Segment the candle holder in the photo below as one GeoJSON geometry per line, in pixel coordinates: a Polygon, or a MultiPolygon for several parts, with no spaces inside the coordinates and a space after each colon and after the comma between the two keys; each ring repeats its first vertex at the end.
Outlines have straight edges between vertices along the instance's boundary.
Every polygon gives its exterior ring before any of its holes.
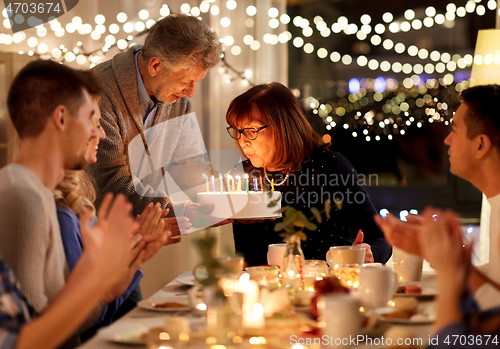
{"type": "Polygon", "coordinates": [[[249,267],[245,268],[251,279],[256,281],[260,287],[261,286],[273,288],[277,288],[279,285],[279,277],[280,269],[276,266],[273,265],[269,266],[257,266],[249,267]]]}
{"type": "Polygon", "coordinates": [[[231,296],[217,299],[215,303],[207,309],[206,316],[206,333],[207,337],[206,342],[210,344],[219,344],[221,345],[233,343],[235,337],[241,337],[242,311],[242,294],[236,292],[231,294],[231,296]]]}
{"type": "Polygon", "coordinates": [[[306,260],[304,263],[304,290],[315,292],[314,285],[317,280],[321,280],[329,275],[328,267],[326,261],[318,260],[306,260]]]}
{"type": "Polygon", "coordinates": [[[360,266],[357,264],[342,264],[338,265],[334,265],[332,270],[332,274],[338,278],[342,286],[350,288],[357,288],[359,284],[359,278],[360,266]]]}

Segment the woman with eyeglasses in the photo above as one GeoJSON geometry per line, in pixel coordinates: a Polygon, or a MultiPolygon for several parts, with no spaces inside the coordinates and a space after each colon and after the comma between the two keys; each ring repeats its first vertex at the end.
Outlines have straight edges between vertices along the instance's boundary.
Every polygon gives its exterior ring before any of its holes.
{"type": "MultiPolygon", "coordinates": [[[[327,198],[332,204],[331,217],[320,222],[316,231],[307,232],[308,239],[301,244],[306,259],[324,259],[329,247],[337,245],[361,245],[366,248],[365,262],[379,262],[384,263],[389,259],[392,250],[386,241],[381,231],[372,219],[376,211],[355,170],[346,158],[339,153],[329,150],[329,145],[324,143],[308,122],[298,102],[289,89],[280,83],[275,82],[256,86],[232,100],[226,115],[227,130],[248,160],[243,163],[244,172],[250,175],[250,190],[253,190],[253,178],[257,178],[258,188],[260,189],[260,176],[265,187],[270,187],[274,178],[274,188],[282,193],[282,207],[289,205],[302,211],[307,216],[311,216],[310,207],[316,207],[321,211],[327,198]]],[[[233,229],[236,250],[244,255],[249,266],[267,264],[267,250],[269,244],[282,242],[274,227],[280,220],[266,221],[250,224],[234,224],[233,229]]]]}

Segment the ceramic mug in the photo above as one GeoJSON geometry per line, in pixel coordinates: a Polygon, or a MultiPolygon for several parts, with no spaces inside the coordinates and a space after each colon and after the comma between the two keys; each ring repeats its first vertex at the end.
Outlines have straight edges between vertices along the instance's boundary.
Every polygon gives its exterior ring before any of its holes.
{"type": "Polygon", "coordinates": [[[359,277],[358,296],[363,307],[367,309],[373,309],[387,306],[387,302],[391,299],[392,295],[397,291],[397,274],[392,269],[381,266],[368,266],[360,268],[359,277]]]}
{"type": "Polygon", "coordinates": [[[423,259],[415,255],[409,254],[398,248],[394,247],[393,250],[393,259],[394,271],[397,273],[399,282],[411,282],[420,281],[422,273],[423,259]]]}
{"type": "Polygon", "coordinates": [[[275,244],[270,244],[268,247],[267,260],[269,265],[275,265],[282,269],[283,265],[283,261],[284,255],[286,251],[286,243],[279,243],[275,244]]]}
{"type": "Polygon", "coordinates": [[[358,333],[361,323],[361,317],[359,312],[360,304],[359,300],[349,295],[343,294],[325,294],[318,297],[318,303],[319,323],[322,328],[323,339],[328,337],[329,343],[325,347],[340,348],[346,348],[350,346],[350,338],[355,337],[358,333]]]}
{"type": "Polygon", "coordinates": [[[357,264],[362,265],[364,261],[365,253],[365,248],[358,246],[332,246],[326,254],[326,261],[328,262],[329,266],[333,268],[336,265],[357,264]]]}

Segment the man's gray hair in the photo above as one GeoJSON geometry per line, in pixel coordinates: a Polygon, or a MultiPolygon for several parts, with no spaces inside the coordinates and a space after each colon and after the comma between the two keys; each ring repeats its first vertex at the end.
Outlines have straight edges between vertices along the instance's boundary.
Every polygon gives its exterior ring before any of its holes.
{"type": "Polygon", "coordinates": [[[175,71],[195,65],[199,65],[206,70],[211,68],[218,64],[221,58],[222,49],[219,38],[213,29],[202,21],[195,17],[182,14],[172,14],[158,21],[150,30],[146,38],[142,53],[143,58],[148,61],[155,56],[161,59],[166,68],[171,71],[175,71]]]}

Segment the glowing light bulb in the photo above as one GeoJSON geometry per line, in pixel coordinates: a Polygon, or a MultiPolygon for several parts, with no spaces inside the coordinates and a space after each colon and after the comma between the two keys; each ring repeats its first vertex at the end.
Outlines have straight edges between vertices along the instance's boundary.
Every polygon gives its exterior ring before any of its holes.
{"type": "Polygon", "coordinates": [[[97,14],[99,15],[96,15],[94,21],[95,19],[95,23],[99,25],[99,24],[101,25],[105,23],[105,16],[101,14],[97,14]]]}
{"type": "Polygon", "coordinates": [[[271,7],[268,11],[268,13],[269,17],[274,18],[278,17],[279,13],[279,10],[277,8],[273,7],[271,7]]]}
{"type": "Polygon", "coordinates": [[[116,16],[118,22],[123,23],[127,21],[128,16],[123,12],[121,12],[117,14],[117,18],[116,16]]]}
{"type": "Polygon", "coordinates": [[[388,23],[392,22],[393,18],[393,15],[389,12],[387,12],[383,14],[382,18],[384,22],[388,23]]]}
{"type": "Polygon", "coordinates": [[[246,8],[246,11],[247,15],[251,16],[255,16],[257,12],[257,8],[255,6],[251,5],[246,8]]]}

